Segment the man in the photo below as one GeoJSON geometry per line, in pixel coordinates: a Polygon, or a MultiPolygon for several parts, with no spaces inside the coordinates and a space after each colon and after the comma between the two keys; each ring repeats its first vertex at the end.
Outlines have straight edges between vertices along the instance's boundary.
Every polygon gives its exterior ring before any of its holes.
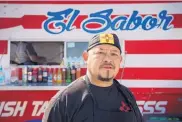
{"type": "Polygon", "coordinates": [[[89,44],[87,51],[83,53],[83,58],[87,65],[87,70],[86,75],[78,79],[71,84],[64,90],[59,92],[54,96],[50,102],[49,106],[48,106],[43,118],[43,122],[142,122],[142,117],[135,100],[132,94],[127,88],[120,84],[114,78],[117,74],[119,70],[120,66],[120,62],[122,61],[121,53],[121,49],[118,37],[114,34],[100,34],[93,37],[89,44]]]}
{"type": "Polygon", "coordinates": [[[15,57],[15,62],[20,65],[32,65],[41,64],[46,62],[46,59],[43,57],[38,56],[31,43],[29,42],[19,42],[16,50],[15,57]]]}

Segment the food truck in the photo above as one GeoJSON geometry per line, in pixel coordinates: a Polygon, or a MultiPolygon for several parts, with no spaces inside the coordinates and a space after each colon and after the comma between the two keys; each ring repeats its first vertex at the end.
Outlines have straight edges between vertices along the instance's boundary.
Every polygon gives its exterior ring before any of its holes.
{"type": "Polygon", "coordinates": [[[119,72],[116,77],[119,82],[129,88],[135,96],[139,108],[143,115],[146,122],[159,121],[182,121],[182,2],[144,2],[133,2],[110,0],[97,1],[93,0],[85,1],[53,1],[0,1],[0,122],[36,122],[40,121],[51,97],[53,97],[57,91],[62,90],[70,83],[79,77],[85,75],[86,71],[86,65],[82,58],[82,52],[86,50],[88,45],[88,41],[96,34],[101,33],[115,33],[119,37],[122,49],[122,54],[123,59],[121,63],[119,72]],[[29,54],[31,60],[31,53],[36,54],[37,62],[27,66],[24,62],[19,62],[25,54],[29,54]],[[29,48],[18,45],[31,45],[29,48]],[[21,53],[24,48],[25,52],[21,53]]]}

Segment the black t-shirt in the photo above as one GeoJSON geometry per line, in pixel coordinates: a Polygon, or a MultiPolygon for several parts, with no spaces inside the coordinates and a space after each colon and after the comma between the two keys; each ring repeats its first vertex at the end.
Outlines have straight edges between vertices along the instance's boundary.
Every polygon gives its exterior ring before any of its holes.
{"type": "Polygon", "coordinates": [[[96,115],[95,122],[103,121],[106,122],[135,122],[135,115],[130,106],[127,102],[125,98],[113,83],[111,86],[107,87],[101,87],[90,84],[90,88],[91,92],[92,93],[96,103],[96,107],[95,112],[96,115]]]}
{"type": "Polygon", "coordinates": [[[100,87],[90,84],[90,82],[85,81],[81,79],[72,84],[63,91],[61,91],[55,95],[51,101],[48,107],[44,116],[44,122],[47,122],[46,119],[49,122],[141,122],[143,121],[139,118],[140,114],[140,113],[138,108],[136,108],[134,98],[130,96],[128,89],[121,85],[115,81],[112,83],[114,84],[109,87],[100,87]],[[130,100],[129,104],[126,99],[130,100]],[[132,103],[132,107],[130,106],[132,103]]]}
{"type": "Polygon", "coordinates": [[[120,110],[121,102],[127,103],[126,102],[124,98],[118,90],[116,86],[115,85],[115,84],[110,85],[112,86],[106,87],[102,87],[96,86],[91,84],[90,87],[92,93],[96,101],[96,105],[97,104],[99,108],[107,110],[115,111],[119,111],[120,110]]]}

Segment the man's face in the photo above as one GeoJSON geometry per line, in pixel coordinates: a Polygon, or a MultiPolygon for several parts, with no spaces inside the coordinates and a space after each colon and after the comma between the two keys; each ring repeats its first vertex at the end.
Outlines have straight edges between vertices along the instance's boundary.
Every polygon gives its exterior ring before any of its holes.
{"type": "Polygon", "coordinates": [[[114,78],[117,74],[119,70],[120,66],[120,63],[122,58],[120,54],[120,50],[116,47],[111,45],[105,44],[101,45],[99,45],[95,47],[88,51],[86,60],[85,60],[87,63],[87,68],[91,75],[95,78],[102,81],[109,81],[114,78]]]}

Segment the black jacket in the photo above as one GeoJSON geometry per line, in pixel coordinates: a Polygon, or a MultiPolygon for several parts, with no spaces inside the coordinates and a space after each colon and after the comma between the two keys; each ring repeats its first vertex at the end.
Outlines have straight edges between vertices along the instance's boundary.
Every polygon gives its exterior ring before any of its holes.
{"type": "MultiPolygon", "coordinates": [[[[47,108],[43,118],[43,122],[94,122],[93,117],[94,115],[93,110],[94,112],[93,107],[94,103],[92,93],[90,92],[89,85],[89,81],[87,76],[86,76],[78,79],[71,84],[65,89],[63,91],[59,91],[51,100],[47,108]],[[84,110],[83,104],[86,100],[90,102],[92,103],[84,110]],[[83,109],[82,110],[82,111],[79,110],[83,109]]],[[[143,122],[143,120],[140,112],[136,103],[136,101],[134,97],[130,91],[129,90],[129,89],[122,85],[116,80],[115,79],[113,83],[116,84],[116,85],[118,89],[125,98],[126,100],[131,106],[135,114],[136,119],[134,120],[138,120],[135,122],[143,122]]]]}

